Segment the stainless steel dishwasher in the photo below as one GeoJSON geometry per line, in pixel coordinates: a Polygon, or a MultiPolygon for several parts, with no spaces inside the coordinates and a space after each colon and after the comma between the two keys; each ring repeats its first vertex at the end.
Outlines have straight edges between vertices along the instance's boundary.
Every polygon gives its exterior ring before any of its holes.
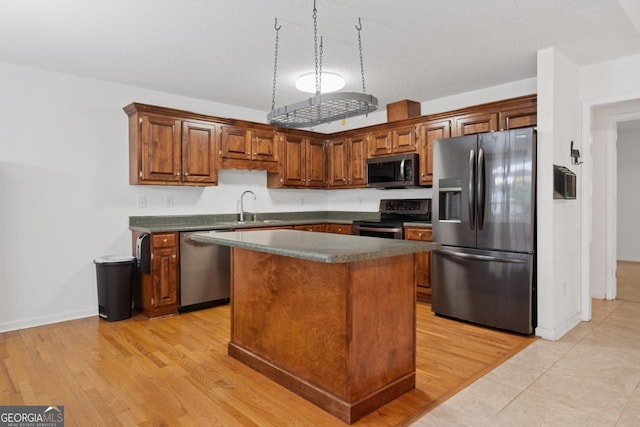
{"type": "Polygon", "coordinates": [[[202,230],[202,231],[180,232],[180,312],[189,311],[213,306],[228,303],[230,296],[230,247],[201,243],[190,239],[191,235],[197,232],[218,232],[231,230],[202,230]]]}

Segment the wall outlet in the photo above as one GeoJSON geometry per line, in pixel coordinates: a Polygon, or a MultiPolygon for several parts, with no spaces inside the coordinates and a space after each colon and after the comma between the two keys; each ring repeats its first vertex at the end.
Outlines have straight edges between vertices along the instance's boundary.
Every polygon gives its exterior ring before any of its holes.
{"type": "Polygon", "coordinates": [[[138,196],[138,200],[137,204],[138,208],[146,208],[147,206],[147,197],[145,196],[138,196]]]}
{"type": "Polygon", "coordinates": [[[174,203],[172,195],[167,195],[165,200],[165,204],[166,208],[172,208],[174,203]]]}

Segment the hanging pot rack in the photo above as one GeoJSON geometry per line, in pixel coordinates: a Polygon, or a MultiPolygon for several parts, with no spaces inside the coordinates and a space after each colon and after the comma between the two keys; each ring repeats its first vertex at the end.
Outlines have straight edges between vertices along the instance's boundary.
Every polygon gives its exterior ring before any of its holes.
{"type": "Polygon", "coordinates": [[[361,37],[362,23],[358,17],[358,23],[355,27],[358,33],[358,40],[360,60],[360,68],[362,80],[362,93],[352,92],[321,93],[322,73],[322,59],[323,49],[322,36],[320,40],[320,53],[318,53],[317,30],[317,13],[316,4],[314,0],[313,14],[316,94],[306,100],[276,108],[275,104],[279,38],[279,30],[283,27],[278,22],[276,17],[274,28],[276,32],[274,60],[274,68],[272,98],[272,110],[267,116],[267,121],[277,127],[294,128],[313,127],[318,125],[361,115],[366,115],[378,109],[378,101],[376,97],[366,93],[363,56],[361,37]]]}

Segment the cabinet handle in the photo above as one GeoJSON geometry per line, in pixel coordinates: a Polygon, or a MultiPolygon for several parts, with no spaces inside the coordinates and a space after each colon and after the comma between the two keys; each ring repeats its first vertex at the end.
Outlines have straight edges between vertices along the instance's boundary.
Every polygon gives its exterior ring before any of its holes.
{"type": "Polygon", "coordinates": [[[167,239],[163,239],[163,243],[167,243],[167,239]]]}
{"type": "Polygon", "coordinates": [[[421,232],[419,232],[418,235],[421,239],[423,237],[423,233],[421,232]]]}
{"type": "Polygon", "coordinates": [[[189,173],[185,172],[184,175],[185,176],[189,176],[189,173]]]}
{"type": "Polygon", "coordinates": [[[174,259],[176,259],[176,255],[175,254],[171,257],[174,259]]]}
{"type": "Polygon", "coordinates": [[[176,172],[176,176],[180,176],[180,172],[176,172]]]}

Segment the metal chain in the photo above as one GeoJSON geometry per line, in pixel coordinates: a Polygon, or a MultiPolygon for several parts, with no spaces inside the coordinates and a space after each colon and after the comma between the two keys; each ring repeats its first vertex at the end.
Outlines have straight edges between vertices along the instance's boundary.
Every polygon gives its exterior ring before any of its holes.
{"type": "Polygon", "coordinates": [[[313,18],[314,30],[314,45],[315,67],[315,78],[316,94],[320,94],[320,88],[319,65],[318,53],[317,30],[317,14],[316,1],[314,0],[313,15],[312,13],[313,18]]]}
{"type": "Polygon", "coordinates": [[[364,66],[363,61],[363,54],[361,38],[361,34],[360,32],[362,28],[361,22],[361,18],[359,17],[358,21],[358,25],[355,26],[356,29],[358,33],[358,41],[359,47],[360,63],[361,71],[362,85],[362,89],[363,93],[366,93],[365,82],[364,66]]]}
{"type": "Polygon", "coordinates": [[[277,71],[278,54],[279,38],[279,31],[282,25],[278,26],[277,19],[276,17],[275,19],[274,29],[276,30],[275,45],[274,64],[273,81],[272,96],[272,100],[271,111],[275,110],[276,87],[277,71]]]}
{"type": "Polygon", "coordinates": [[[321,92],[322,84],[322,68],[323,48],[323,38],[321,35],[320,40],[320,46],[319,51],[320,49],[319,60],[319,64],[318,81],[317,92],[319,93],[321,92]]]}

